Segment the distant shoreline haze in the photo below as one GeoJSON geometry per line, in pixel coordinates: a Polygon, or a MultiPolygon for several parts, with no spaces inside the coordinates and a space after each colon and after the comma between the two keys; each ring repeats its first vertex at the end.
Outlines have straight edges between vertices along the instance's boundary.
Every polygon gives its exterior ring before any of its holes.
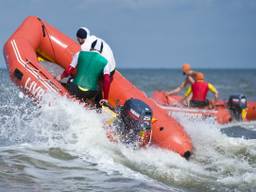
{"type": "MultiPolygon", "coordinates": [[[[178,0],[87,0],[65,1],[65,4],[60,0],[26,0],[26,2],[18,0],[2,0],[0,8],[0,24],[1,28],[0,33],[0,47],[3,49],[4,44],[8,39],[20,25],[27,16],[32,15],[38,16],[59,30],[73,39],[76,39],[75,35],[78,28],[82,26],[89,28],[92,34],[102,38],[111,46],[117,62],[118,68],[157,68],[168,69],[170,68],[179,69],[183,63],[190,63],[192,67],[198,69],[202,68],[211,69],[219,68],[228,69],[252,69],[256,68],[256,27],[255,23],[256,13],[256,0],[250,0],[178,0]]],[[[0,54],[0,67],[5,67],[3,54],[0,54]]]]}

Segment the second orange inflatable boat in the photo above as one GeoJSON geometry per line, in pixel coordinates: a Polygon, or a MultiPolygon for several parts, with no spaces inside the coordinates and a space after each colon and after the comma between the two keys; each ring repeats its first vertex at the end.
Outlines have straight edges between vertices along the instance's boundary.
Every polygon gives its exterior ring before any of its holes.
{"type": "Polygon", "coordinates": [[[214,119],[217,123],[222,124],[224,124],[236,121],[249,121],[256,120],[256,102],[246,101],[246,97],[242,95],[238,95],[232,96],[230,97],[229,101],[217,101],[213,107],[213,108],[206,107],[202,108],[191,108],[184,106],[178,102],[182,99],[182,96],[173,95],[171,96],[166,96],[165,92],[160,91],[156,91],[152,94],[152,98],[158,103],[158,106],[167,111],[171,114],[174,112],[180,112],[197,117],[199,116],[205,119],[210,117],[214,119]],[[245,109],[245,114],[244,118],[241,117],[241,113],[242,109],[239,106],[240,99],[245,99],[245,106],[241,106],[245,109]],[[233,104],[232,106],[232,102],[236,102],[233,104]]]}
{"type": "MultiPolygon", "coordinates": [[[[46,91],[51,91],[61,95],[70,95],[67,91],[54,77],[47,68],[42,65],[38,60],[38,56],[42,57],[60,66],[64,69],[68,67],[73,55],[80,49],[79,45],[73,40],[59,31],[55,28],[39,18],[34,16],[29,16],[24,21],[5,43],[4,50],[4,55],[9,71],[11,79],[27,93],[37,98],[39,98],[43,96],[46,91]]],[[[122,105],[128,98],[136,98],[142,100],[150,106],[153,112],[154,118],[158,120],[153,124],[152,143],[162,148],[176,152],[187,158],[190,156],[192,150],[192,146],[190,138],[186,133],[181,125],[172,118],[169,117],[166,111],[157,106],[153,100],[148,98],[146,95],[127,80],[117,71],[114,75],[109,94],[109,102],[114,107],[117,103],[122,105]]]]}

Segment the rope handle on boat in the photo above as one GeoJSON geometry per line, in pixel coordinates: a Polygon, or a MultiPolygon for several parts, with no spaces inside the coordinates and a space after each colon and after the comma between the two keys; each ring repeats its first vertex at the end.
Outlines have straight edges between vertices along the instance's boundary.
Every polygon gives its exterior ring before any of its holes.
{"type": "Polygon", "coordinates": [[[46,37],[47,36],[49,40],[52,50],[54,58],[55,60],[56,58],[55,50],[53,46],[52,41],[49,34],[47,29],[42,19],[38,17],[37,18],[41,24],[43,35],[43,37],[46,37]]]}
{"type": "Polygon", "coordinates": [[[43,23],[41,18],[37,17],[37,18],[41,23],[42,27],[43,37],[47,36],[46,35],[45,31],[45,27],[44,23],[43,23]]]}

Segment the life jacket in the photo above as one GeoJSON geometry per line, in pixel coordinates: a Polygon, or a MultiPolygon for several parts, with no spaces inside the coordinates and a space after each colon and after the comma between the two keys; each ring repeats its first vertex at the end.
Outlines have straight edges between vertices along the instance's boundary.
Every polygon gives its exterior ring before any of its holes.
{"type": "Polygon", "coordinates": [[[206,82],[202,82],[198,81],[194,83],[193,82],[192,87],[193,96],[192,99],[194,101],[204,101],[202,102],[206,101],[207,94],[209,90],[208,85],[208,83],[206,82]]]}
{"type": "Polygon", "coordinates": [[[81,51],[78,58],[77,73],[74,82],[81,90],[85,89],[90,90],[97,90],[98,82],[100,78],[103,74],[104,68],[107,64],[108,61],[102,56],[97,52],[93,52],[81,51]]]}

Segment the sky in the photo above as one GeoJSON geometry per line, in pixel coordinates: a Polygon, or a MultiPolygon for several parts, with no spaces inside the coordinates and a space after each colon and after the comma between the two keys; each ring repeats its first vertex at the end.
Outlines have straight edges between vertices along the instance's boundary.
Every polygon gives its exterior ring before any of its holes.
{"type": "MultiPolygon", "coordinates": [[[[40,17],[74,39],[77,30],[80,26],[84,26],[90,29],[91,33],[105,40],[111,47],[116,59],[118,68],[180,68],[183,63],[190,63],[193,68],[256,68],[256,0],[0,0],[0,44],[2,49],[5,42],[28,15],[35,15],[40,17]]],[[[0,68],[7,68],[2,53],[0,56],[0,68]]]]}

